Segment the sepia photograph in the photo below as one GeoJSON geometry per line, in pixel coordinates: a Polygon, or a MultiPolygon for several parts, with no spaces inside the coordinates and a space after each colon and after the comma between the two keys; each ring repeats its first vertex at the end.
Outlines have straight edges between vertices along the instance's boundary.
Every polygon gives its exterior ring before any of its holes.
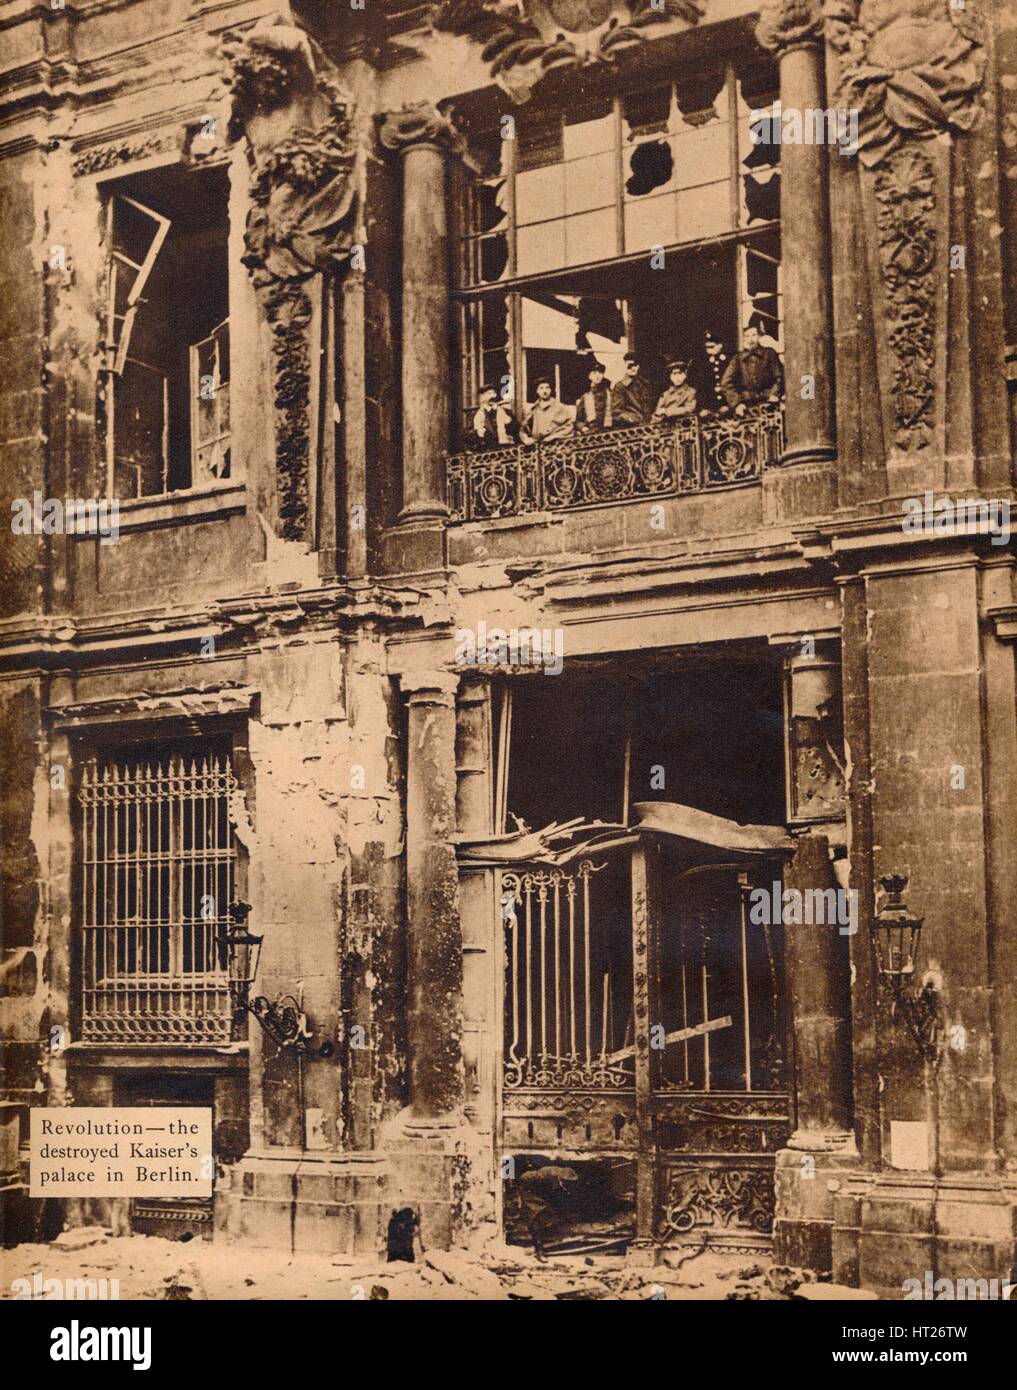
{"type": "Polygon", "coordinates": [[[7,525],[0,537],[1,1293],[12,1343],[24,1303],[47,1304],[36,1360],[184,1370],[200,1313],[157,1303],[213,1304],[249,1372],[269,1374],[255,1344],[304,1302],[289,1348],[327,1334],[337,1302],[680,1302],[710,1336],[777,1334],[815,1337],[805,1365],[990,1363],[997,1316],[970,1303],[1017,1302],[1017,542],[1017,6],[986,0],[0,0],[0,475],[7,525]]]}

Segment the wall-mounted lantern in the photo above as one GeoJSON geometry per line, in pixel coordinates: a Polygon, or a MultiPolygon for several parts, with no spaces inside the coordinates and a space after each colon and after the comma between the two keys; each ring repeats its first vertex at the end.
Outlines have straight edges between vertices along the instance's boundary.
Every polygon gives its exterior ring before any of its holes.
{"type": "MultiPolygon", "coordinates": [[[[235,1027],[241,1025],[246,1014],[252,1014],[263,1030],[278,1046],[303,1053],[308,1051],[315,1038],[306,1017],[293,995],[283,995],[273,1002],[263,996],[249,997],[256,976],[263,937],[253,934],[246,925],[252,907],[248,903],[236,902],[228,908],[231,925],[221,929],[218,939],[220,962],[228,971],[230,996],[235,1027]]],[[[328,1058],[334,1051],[334,1045],[326,1040],[318,1049],[318,1055],[328,1058]]]]}
{"type": "Polygon", "coordinates": [[[230,999],[235,1023],[240,1023],[250,1008],[249,1000],[250,990],[256,976],[263,938],[250,932],[245,923],[252,909],[249,903],[235,902],[227,909],[231,925],[221,928],[218,939],[220,966],[228,971],[230,999]]]}
{"type": "Polygon", "coordinates": [[[882,908],[872,918],[871,933],[880,980],[892,997],[894,1014],[901,1013],[922,1056],[931,1059],[938,1051],[940,1004],[937,984],[927,977],[919,989],[914,987],[915,965],[924,919],[909,912],[903,897],[909,879],[904,875],[894,874],[879,878],[885,897],[882,908]]]}

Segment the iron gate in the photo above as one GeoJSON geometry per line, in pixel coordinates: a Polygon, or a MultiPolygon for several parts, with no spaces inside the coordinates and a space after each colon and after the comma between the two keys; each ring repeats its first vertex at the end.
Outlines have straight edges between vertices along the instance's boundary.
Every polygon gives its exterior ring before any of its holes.
{"type": "Polygon", "coordinates": [[[780,867],[726,863],[684,869],[670,850],[648,838],[630,853],[566,868],[515,868],[500,875],[506,973],[501,1129],[503,1153],[575,1160],[625,1158],[635,1166],[636,1234],[641,1241],[702,1241],[749,1249],[766,1242],[772,1225],[774,1154],[789,1137],[782,943],[779,923],[759,927],[748,921],[747,896],[754,882],[771,882],[780,867]]]}

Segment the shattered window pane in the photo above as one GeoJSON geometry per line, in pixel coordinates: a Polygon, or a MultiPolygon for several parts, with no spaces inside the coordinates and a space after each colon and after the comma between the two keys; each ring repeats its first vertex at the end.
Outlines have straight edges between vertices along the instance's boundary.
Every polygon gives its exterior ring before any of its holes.
{"type": "Polygon", "coordinates": [[[109,276],[106,370],[108,484],[119,497],[158,496],[232,476],[229,437],[229,386],[227,213],[229,184],[221,166],[196,172],[174,165],[115,181],[108,193],[107,249],[109,276]]]}
{"type": "Polygon", "coordinates": [[[628,197],[640,197],[673,185],[675,166],[674,156],[670,144],[663,140],[647,140],[636,144],[628,158],[628,177],[625,184],[625,192],[628,197]]]}
{"type": "Polygon", "coordinates": [[[745,316],[756,313],[765,340],[780,345],[779,242],[762,225],[778,215],[779,173],[775,162],[752,143],[749,116],[755,105],[774,101],[775,64],[759,55],[743,67],[713,65],[610,98],[580,95],[557,111],[531,103],[514,114],[516,139],[490,142],[474,192],[465,202],[467,221],[461,242],[464,283],[479,302],[462,304],[463,350],[459,419],[471,418],[481,382],[503,374],[513,379],[517,404],[532,398],[536,376],[547,377],[557,398],[571,407],[588,390],[591,359],[604,364],[608,386],[623,376],[625,351],[636,352],[643,379],[655,399],[668,386],[668,363],[677,357],[690,362],[689,381],[706,413],[719,409],[717,354],[706,350],[719,334],[722,362],[738,347],[745,316]],[[489,291],[498,306],[497,331],[478,306],[489,291]],[[494,290],[494,281],[511,282],[508,296],[494,290]]]}

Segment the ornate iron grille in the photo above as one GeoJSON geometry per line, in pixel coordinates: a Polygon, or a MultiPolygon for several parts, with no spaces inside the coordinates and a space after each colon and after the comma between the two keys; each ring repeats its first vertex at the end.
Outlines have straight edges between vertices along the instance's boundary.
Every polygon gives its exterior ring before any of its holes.
{"type": "Polygon", "coordinates": [[[759,479],[765,466],[777,464],[784,447],[783,410],[777,403],[760,406],[742,416],[689,417],[675,426],[648,426],[607,431],[555,441],[480,452],[446,455],[447,503],[453,520],[482,520],[546,510],[565,510],[749,484],[759,479]]]}
{"type": "Polygon", "coordinates": [[[206,756],[187,760],[176,754],[152,760],[90,761],[84,769],[80,790],[82,863],[82,1035],[85,1040],[118,1043],[167,1042],[182,1043],[228,1042],[232,1034],[227,970],[219,958],[216,939],[234,894],[235,849],[229,802],[238,791],[228,757],[206,756]]]}
{"type": "MultiPolygon", "coordinates": [[[[502,873],[502,888],[508,959],[507,1036],[504,1078],[506,1090],[576,1088],[607,1090],[632,1087],[634,1075],[630,974],[627,983],[612,950],[606,923],[597,920],[591,910],[591,877],[602,867],[585,860],[574,874],[561,870],[502,873]]],[[[628,954],[627,931],[619,943],[628,954]]]]}

